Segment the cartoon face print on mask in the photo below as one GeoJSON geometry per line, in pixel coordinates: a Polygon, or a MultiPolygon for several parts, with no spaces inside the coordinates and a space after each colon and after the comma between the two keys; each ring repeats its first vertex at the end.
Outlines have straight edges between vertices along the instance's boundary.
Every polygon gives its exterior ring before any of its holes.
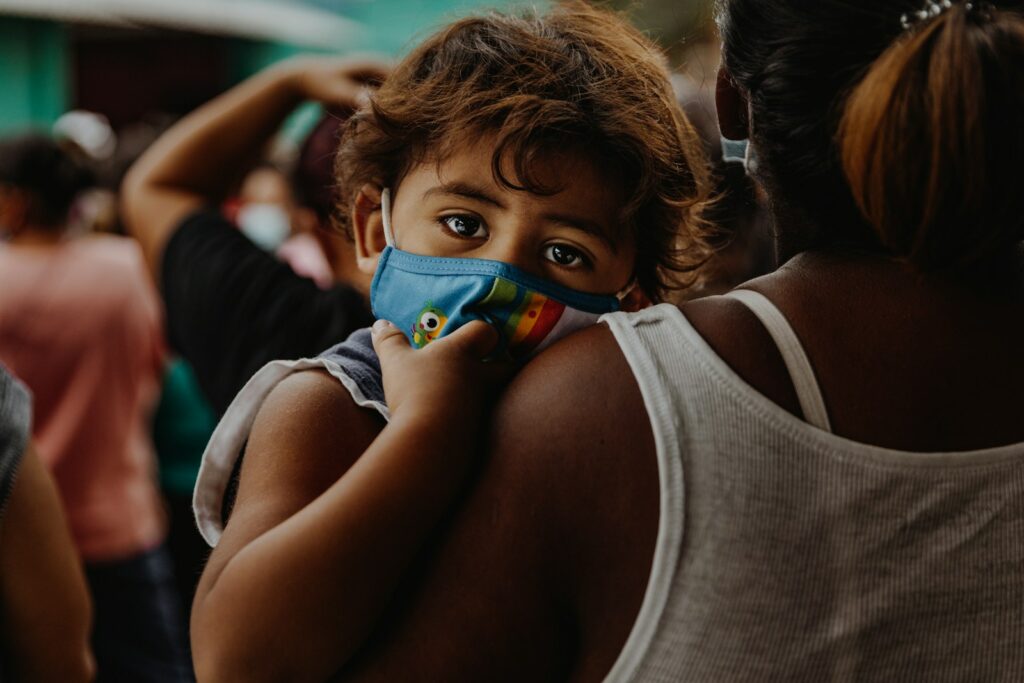
{"type": "Polygon", "coordinates": [[[581,155],[552,155],[545,167],[542,182],[561,191],[544,196],[506,188],[493,179],[490,165],[492,144],[481,142],[439,164],[429,163],[415,167],[403,178],[398,195],[382,190],[379,231],[386,234],[386,248],[373,260],[376,269],[371,298],[375,315],[397,324],[419,348],[475,319],[487,320],[502,336],[498,355],[523,360],[574,330],[595,323],[601,314],[619,309],[623,292],[632,289],[635,248],[628,232],[615,230],[624,197],[613,177],[581,155]]]}
{"type": "Polygon", "coordinates": [[[428,302],[424,308],[417,317],[412,327],[412,342],[417,348],[421,348],[441,335],[447,322],[447,317],[444,312],[428,302]]]}

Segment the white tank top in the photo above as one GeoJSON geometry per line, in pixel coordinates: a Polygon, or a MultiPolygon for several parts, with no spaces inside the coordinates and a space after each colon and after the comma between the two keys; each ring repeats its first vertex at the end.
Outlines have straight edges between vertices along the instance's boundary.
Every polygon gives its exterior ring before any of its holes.
{"type": "Polygon", "coordinates": [[[854,442],[829,433],[827,412],[810,365],[797,338],[781,313],[759,293],[730,294],[751,308],[768,328],[786,360],[808,422],[801,421],[753,389],[719,358],[676,307],[664,304],[633,314],[613,314],[605,317],[639,384],[655,438],[660,480],[660,521],[651,574],[638,619],[607,681],[622,681],[1020,681],[1024,680],[1024,443],[973,452],[924,453],[902,452],[854,442]]]}

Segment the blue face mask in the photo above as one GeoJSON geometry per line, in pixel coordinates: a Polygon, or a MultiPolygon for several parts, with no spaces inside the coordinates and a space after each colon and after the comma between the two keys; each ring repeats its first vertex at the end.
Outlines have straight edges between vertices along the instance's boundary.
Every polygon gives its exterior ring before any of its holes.
{"type": "Polygon", "coordinates": [[[382,216],[387,246],[381,254],[371,288],[371,304],[375,317],[388,320],[404,331],[413,346],[421,348],[473,320],[484,320],[499,332],[500,342],[492,358],[524,360],[566,335],[595,323],[601,315],[620,309],[622,299],[633,286],[616,295],[596,295],[576,291],[537,277],[508,264],[490,260],[416,255],[396,249],[390,218],[390,193],[386,188],[382,194],[382,216]]]}

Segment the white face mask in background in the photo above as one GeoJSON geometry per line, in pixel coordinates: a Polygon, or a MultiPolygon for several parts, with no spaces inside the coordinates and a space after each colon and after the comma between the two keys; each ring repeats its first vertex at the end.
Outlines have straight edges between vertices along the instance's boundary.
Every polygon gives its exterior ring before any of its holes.
{"type": "Polygon", "coordinates": [[[290,218],[288,212],[278,204],[264,203],[250,203],[242,206],[238,211],[237,220],[240,230],[255,244],[266,251],[273,252],[288,238],[291,232],[290,218]]]}

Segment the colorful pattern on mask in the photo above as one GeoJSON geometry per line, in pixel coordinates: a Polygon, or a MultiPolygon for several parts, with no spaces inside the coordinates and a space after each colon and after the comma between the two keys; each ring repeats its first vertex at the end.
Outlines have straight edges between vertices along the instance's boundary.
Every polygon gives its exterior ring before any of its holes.
{"type": "Polygon", "coordinates": [[[566,306],[537,292],[525,289],[508,280],[501,278],[495,278],[493,287],[488,294],[478,305],[482,313],[493,320],[502,332],[507,345],[506,350],[512,358],[521,358],[530,355],[548,335],[559,321],[566,306]]]}

